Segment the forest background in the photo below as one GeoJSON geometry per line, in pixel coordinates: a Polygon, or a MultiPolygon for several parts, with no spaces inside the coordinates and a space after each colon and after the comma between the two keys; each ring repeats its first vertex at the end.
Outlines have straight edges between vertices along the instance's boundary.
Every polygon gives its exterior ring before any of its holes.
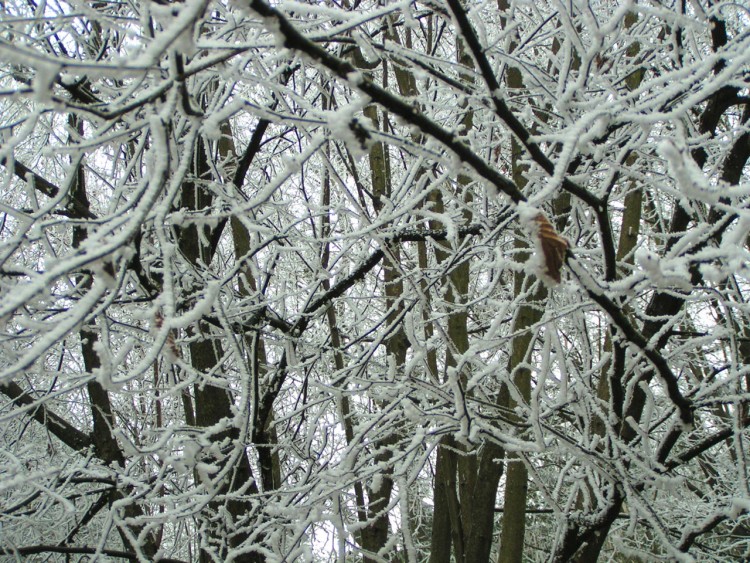
{"type": "Polygon", "coordinates": [[[555,1],[496,0],[142,1],[7,0],[0,3],[0,559],[11,561],[332,561],[461,563],[531,561],[726,561],[750,558],[748,435],[750,388],[750,245],[750,7],[739,2],[705,0],[555,1]]]}

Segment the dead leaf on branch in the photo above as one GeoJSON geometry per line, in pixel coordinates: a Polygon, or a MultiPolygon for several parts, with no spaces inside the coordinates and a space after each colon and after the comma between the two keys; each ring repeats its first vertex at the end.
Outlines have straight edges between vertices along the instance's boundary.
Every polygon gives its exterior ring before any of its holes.
{"type": "Polygon", "coordinates": [[[537,223],[539,240],[544,259],[545,274],[557,283],[561,282],[561,270],[564,262],[565,254],[569,246],[568,241],[559,235],[544,214],[540,213],[534,217],[534,221],[537,223]]]}

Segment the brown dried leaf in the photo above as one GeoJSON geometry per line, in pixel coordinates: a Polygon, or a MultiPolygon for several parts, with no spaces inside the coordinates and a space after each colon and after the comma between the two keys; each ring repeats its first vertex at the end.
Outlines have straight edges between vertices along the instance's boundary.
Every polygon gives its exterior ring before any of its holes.
{"type": "Polygon", "coordinates": [[[568,241],[559,235],[546,217],[541,213],[534,218],[539,228],[538,232],[545,263],[546,274],[558,284],[561,280],[561,269],[564,262],[565,254],[569,246],[568,241]]]}

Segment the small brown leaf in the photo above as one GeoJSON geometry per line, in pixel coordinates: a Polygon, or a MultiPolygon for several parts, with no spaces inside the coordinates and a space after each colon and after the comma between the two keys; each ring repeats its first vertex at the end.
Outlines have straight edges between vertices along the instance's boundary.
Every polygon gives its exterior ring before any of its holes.
{"type": "Polygon", "coordinates": [[[538,232],[545,263],[545,273],[558,284],[561,280],[561,270],[564,260],[566,252],[569,246],[567,240],[558,235],[554,228],[550,223],[546,216],[541,213],[534,218],[539,228],[538,232]]]}
{"type": "MultiPolygon", "coordinates": [[[[167,348],[167,352],[172,354],[174,358],[181,358],[180,352],[176,345],[175,340],[175,332],[172,328],[168,333],[167,338],[165,343],[167,348]]],[[[163,317],[161,312],[157,311],[155,315],[154,322],[155,328],[160,329],[163,325],[163,317]]]]}

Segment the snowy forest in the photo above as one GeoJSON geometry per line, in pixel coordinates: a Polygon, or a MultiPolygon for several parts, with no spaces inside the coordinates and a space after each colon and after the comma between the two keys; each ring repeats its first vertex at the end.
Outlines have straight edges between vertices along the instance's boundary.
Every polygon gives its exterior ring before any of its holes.
{"type": "Polygon", "coordinates": [[[0,561],[473,563],[635,561],[738,561],[750,558],[750,251],[750,5],[722,0],[5,0],[0,3],[0,561]]]}

